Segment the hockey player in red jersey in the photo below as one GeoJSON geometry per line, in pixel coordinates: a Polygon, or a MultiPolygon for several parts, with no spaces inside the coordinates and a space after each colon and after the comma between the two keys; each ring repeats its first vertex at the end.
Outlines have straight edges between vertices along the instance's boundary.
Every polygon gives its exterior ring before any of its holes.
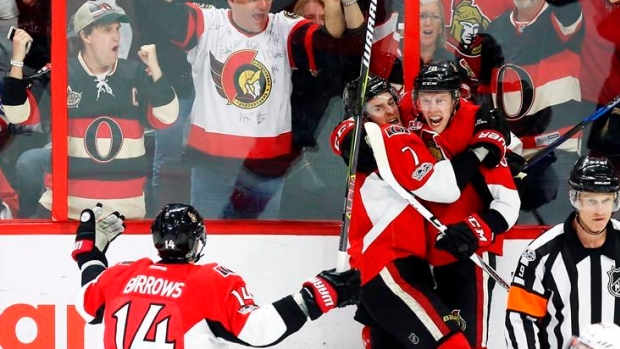
{"type": "MultiPolygon", "coordinates": [[[[486,348],[491,294],[495,282],[467,258],[475,252],[491,265],[495,267],[495,256],[502,254],[503,239],[502,234],[515,224],[519,213],[520,199],[506,161],[502,159],[497,166],[479,166],[470,184],[463,189],[458,200],[448,205],[427,200],[424,204],[443,224],[447,225],[446,237],[436,242],[437,231],[432,224],[426,223],[428,259],[433,268],[437,292],[442,300],[452,311],[452,315],[464,319],[464,330],[470,343],[475,348],[486,348]]],[[[424,66],[414,82],[414,103],[420,112],[419,118],[411,122],[409,128],[414,132],[418,132],[425,145],[439,160],[448,159],[469,148],[488,127],[496,128],[509,139],[509,132],[505,121],[499,111],[477,106],[461,99],[458,92],[461,82],[457,68],[449,60],[424,66]]]]}
{"type": "Polygon", "coordinates": [[[328,269],[305,282],[299,292],[264,306],[256,305],[242,277],[221,265],[215,263],[196,265],[206,241],[206,231],[202,217],[192,206],[183,204],[168,204],[158,214],[151,227],[154,245],[162,260],[155,262],[146,258],[109,267],[105,254],[108,244],[123,231],[123,217],[116,212],[97,224],[102,208],[86,209],[82,212],[72,255],[77,262],[82,274],[82,287],[76,308],[89,324],[104,322],[104,348],[111,349],[136,347],[190,349],[226,348],[228,341],[258,348],[274,345],[300,329],[308,319],[314,320],[334,308],[354,304],[358,298],[359,284],[359,272],[353,269],[340,273],[328,269]]]}
{"type": "MultiPolygon", "coordinates": [[[[368,348],[471,348],[462,331],[462,323],[441,300],[433,289],[433,280],[427,260],[425,221],[423,217],[385,183],[377,172],[370,149],[361,136],[360,155],[356,176],[351,224],[349,231],[350,249],[350,262],[353,267],[360,269],[362,281],[361,301],[355,319],[368,326],[364,334],[368,348]]],[[[446,203],[455,202],[480,166],[480,159],[494,167],[504,156],[503,136],[494,130],[487,130],[498,137],[480,137],[471,150],[467,149],[448,160],[439,161],[432,155],[418,136],[402,125],[396,95],[387,81],[371,75],[368,80],[362,119],[366,122],[374,122],[380,125],[390,163],[392,172],[402,186],[422,199],[446,203]],[[477,156],[478,146],[486,149],[492,159],[477,156]]],[[[350,151],[352,121],[348,120],[337,127],[332,135],[334,151],[347,159],[350,151]]],[[[355,107],[355,95],[359,82],[359,78],[346,86],[344,97],[347,113],[351,114],[355,107]]]]}

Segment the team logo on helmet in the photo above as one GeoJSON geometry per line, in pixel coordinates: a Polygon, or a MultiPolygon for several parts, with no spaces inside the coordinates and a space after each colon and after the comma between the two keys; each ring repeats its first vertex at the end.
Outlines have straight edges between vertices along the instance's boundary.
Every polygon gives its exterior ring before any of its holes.
{"type": "Polygon", "coordinates": [[[615,297],[620,297],[620,268],[616,268],[612,267],[610,271],[607,272],[607,273],[609,277],[608,290],[611,295],[615,297]]]}
{"type": "Polygon", "coordinates": [[[272,78],[266,67],[260,62],[255,59],[258,53],[256,50],[242,50],[232,53],[224,63],[217,61],[214,55],[210,53],[211,73],[217,90],[221,97],[225,98],[228,103],[244,109],[253,109],[258,107],[266,101],[270,94],[272,87],[272,78]]]}

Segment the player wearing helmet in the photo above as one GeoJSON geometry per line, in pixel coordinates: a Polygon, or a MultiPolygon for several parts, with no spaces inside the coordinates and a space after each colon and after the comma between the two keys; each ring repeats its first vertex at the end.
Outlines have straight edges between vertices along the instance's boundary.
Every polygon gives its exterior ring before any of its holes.
{"type": "MultiPolygon", "coordinates": [[[[425,244],[424,261],[434,266],[434,276],[435,292],[443,306],[449,310],[443,319],[454,320],[465,333],[471,346],[475,348],[486,348],[488,321],[491,294],[494,283],[468,259],[474,252],[480,255],[493,267],[496,255],[502,253],[502,234],[516,223],[520,202],[519,197],[504,157],[505,146],[497,147],[484,146],[490,152],[484,160],[484,166],[467,162],[465,171],[460,168],[462,153],[482,146],[482,142],[488,139],[504,140],[503,134],[510,135],[504,124],[502,115],[488,109],[476,106],[460,98],[459,87],[462,81],[453,62],[439,61],[423,67],[415,80],[414,101],[420,113],[419,118],[407,122],[407,130],[424,144],[424,152],[432,154],[432,160],[438,164],[452,161],[458,177],[461,170],[472,175],[466,180],[456,179],[460,183],[458,197],[450,201],[437,200],[437,196],[416,194],[441,222],[448,226],[445,238],[437,241],[438,231],[433,225],[422,220],[425,226],[417,231],[426,237],[407,238],[417,245],[425,244]]],[[[446,193],[445,182],[429,182],[425,186],[429,192],[446,193]]],[[[392,166],[393,173],[403,170],[409,173],[409,181],[413,172],[401,167],[398,156],[387,153],[391,163],[400,165],[392,166]]],[[[371,163],[365,158],[372,157],[372,152],[366,149],[364,142],[360,142],[359,163],[371,163]]],[[[347,149],[346,138],[342,137],[343,149],[347,149]]],[[[394,142],[388,136],[386,147],[394,142]]],[[[419,213],[412,211],[416,219],[421,219],[419,213]]],[[[404,176],[399,181],[402,185],[407,180],[404,176]]],[[[405,148],[396,146],[398,154],[405,148]]],[[[363,281],[365,270],[360,267],[363,281]]],[[[383,345],[373,345],[375,349],[383,345]]]]}
{"type": "Polygon", "coordinates": [[[88,323],[104,322],[104,349],[136,347],[190,349],[227,348],[227,341],[255,347],[272,346],[300,329],[308,319],[314,320],[333,308],[347,306],[356,302],[359,288],[359,272],[353,269],[340,273],[330,269],[303,283],[301,291],[265,306],[257,306],[242,277],[216,263],[196,265],[206,241],[206,231],[202,217],[192,206],[183,204],[168,204],[158,214],[151,227],[154,245],[161,259],[158,263],[146,258],[133,262],[125,262],[108,268],[104,249],[110,241],[123,231],[122,217],[116,213],[97,224],[101,207],[82,211],[73,257],[78,262],[82,275],[82,288],[76,308],[88,323]]]}
{"type": "Polygon", "coordinates": [[[555,226],[530,243],[521,256],[515,272],[508,298],[506,318],[506,340],[509,348],[567,348],[571,341],[571,335],[584,333],[591,323],[605,322],[618,324],[620,289],[620,231],[620,222],[611,218],[612,213],[618,210],[620,203],[619,193],[620,183],[613,167],[606,157],[581,156],[574,165],[568,180],[570,201],[575,211],[570,214],[564,223],[555,226]]]}
{"type": "MultiPolygon", "coordinates": [[[[355,319],[368,326],[364,336],[369,348],[471,348],[463,333],[464,326],[461,317],[452,315],[452,309],[445,305],[434,290],[434,283],[427,260],[427,249],[424,218],[385,183],[377,172],[371,151],[362,137],[360,143],[360,155],[356,177],[349,238],[351,246],[349,250],[351,266],[360,269],[362,280],[361,302],[355,319]]],[[[465,147],[450,159],[438,160],[427,148],[418,136],[403,125],[397,99],[389,84],[381,78],[370,76],[367,83],[362,113],[363,122],[373,122],[380,125],[392,172],[401,185],[424,200],[447,203],[454,202],[460,195],[480,166],[480,160],[471,153],[479,150],[465,147]]],[[[342,152],[346,160],[350,151],[351,135],[346,132],[353,122],[349,120],[340,125],[333,134],[334,150],[342,152]]],[[[492,149],[488,153],[504,152],[503,135],[489,129],[497,138],[481,137],[476,146],[492,149]]],[[[356,109],[355,94],[359,85],[359,79],[350,83],[345,90],[344,98],[349,116],[356,109]]],[[[486,165],[494,167],[498,164],[485,160],[486,165]]],[[[495,157],[497,161],[504,156],[495,157]]]]}

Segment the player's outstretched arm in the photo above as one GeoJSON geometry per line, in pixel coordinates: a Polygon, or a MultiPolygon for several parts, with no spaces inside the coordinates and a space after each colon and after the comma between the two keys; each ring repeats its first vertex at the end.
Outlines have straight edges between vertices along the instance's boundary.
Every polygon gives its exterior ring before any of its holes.
{"type": "Polygon", "coordinates": [[[97,204],[93,209],[84,209],[80,216],[80,222],[77,229],[74,247],[71,256],[77,262],[82,274],[82,286],[93,280],[107,268],[108,264],[105,254],[110,242],[123,232],[125,228],[124,221],[124,217],[117,212],[113,212],[101,221],[99,219],[103,212],[102,204],[97,204]]]}
{"type": "Polygon", "coordinates": [[[237,309],[238,305],[238,296],[231,301],[233,319],[229,319],[228,323],[239,325],[228,329],[220,328],[223,332],[215,332],[216,336],[229,339],[234,342],[254,347],[269,347],[277,344],[302,328],[308,318],[315,320],[325,313],[337,307],[343,307],[357,303],[359,297],[360,275],[358,270],[350,270],[340,273],[332,269],[323,272],[303,283],[302,289],[298,293],[287,296],[271,304],[259,307],[255,305],[250,296],[245,302],[241,309],[237,309]]]}

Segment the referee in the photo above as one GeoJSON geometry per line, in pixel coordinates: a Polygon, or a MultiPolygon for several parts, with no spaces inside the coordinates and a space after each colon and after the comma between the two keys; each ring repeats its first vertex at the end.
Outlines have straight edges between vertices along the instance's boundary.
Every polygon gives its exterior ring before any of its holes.
{"type": "Polygon", "coordinates": [[[602,157],[582,156],[576,162],[569,176],[570,200],[575,209],[563,223],[555,226],[533,241],[522,254],[516,269],[508,297],[505,327],[507,348],[564,349],[569,345],[572,335],[579,335],[589,324],[604,322],[620,324],[620,222],[610,217],[620,206],[618,175],[608,159],[602,157]]]}

